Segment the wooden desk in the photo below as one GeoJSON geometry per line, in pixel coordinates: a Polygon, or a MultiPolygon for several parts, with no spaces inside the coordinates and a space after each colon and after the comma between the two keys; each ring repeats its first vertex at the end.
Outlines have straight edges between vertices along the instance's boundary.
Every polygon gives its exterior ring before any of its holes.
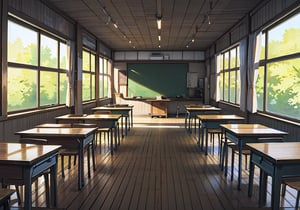
{"type": "MultiPolygon", "coordinates": [[[[125,118],[125,135],[127,135],[127,131],[130,130],[130,127],[133,127],[133,106],[125,105],[106,105],[108,106],[104,106],[92,108],[93,111],[111,111],[112,114],[118,114],[123,115],[121,116],[125,118]]],[[[122,127],[124,126],[122,125],[121,125],[122,127]]],[[[123,132],[122,133],[123,135],[123,132]]]]}
{"type": "MultiPolygon", "coordinates": [[[[251,143],[258,142],[259,138],[263,138],[265,137],[269,138],[274,137],[281,137],[283,138],[288,133],[282,131],[267,127],[263,125],[257,124],[221,124],[220,127],[224,130],[225,136],[225,141],[222,153],[222,159],[221,164],[223,167],[223,163],[224,157],[226,157],[225,162],[225,175],[227,175],[227,165],[228,161],[227,148],[227,139],[231,139],[230,140],[238,145],[239,155],[238,178],[238,189],[240,190],[241,183],[242,165],[242,150],[243,146],[247,143],[251,143]]],[[[270,141],[272,141],[271,138],[270,141]]]]}
{"type": "Polygon", "coordinates": [[[23,182],[25,189],[24,209],[31,210],[32,208],[32,179],[37,176],[43,173],[45,170],[50,169],[50,176],[51,202],[52,206],[56,207],[57,197],[57,161],[58,151],[62,146],[44,145],[23,144],[17,143],[4,143],[0,142],[0,179],[5,183],[6,180],[11,183],[13,180],[17,180],[23,182]]]}
{"type": "Polygon", "coordinates": [[[265,205],[266,199],[266,193],[267,177],[268,175],[272,177],[271,209],[276,210],[280,210],[280,197],[281,181],[282,177],[293,176],[300,176],[300,142],[284,142],[282,143],[251,143],[247,145],[251,151],[251,157],[249,177],[248,193],[249,197],[252,195],[253,180],[254,174],[254,165],[258,166],[261,170],[260,177],[259,204],[260,206],[265,205]]]}
{"type": "Polygon", "coordinates": [[[78,188],[80,191],[84,184],[84,178],[83,180],[84,170],[84,148],[90,144],[94,139],[94,134],[98,128],[96,127],[94,128],[34,128],[22,131],[16,132],[16,134],[22,137],[31,137],[46,138],[49,144],[53,144],[60,145],[65,148],[78,149],[79,162],[78,165],[78,188]]]}
{"type": "Polygon", "coordinates": [[[208,151],[208,129],[218,129],[220,128],[220,124],[222,124],[235,121],[235,122],[244,120],[244,118],[237,115],[221,115],[218,114],[214,115],[197,115],[197,117],[199,120],[199,128],[198,139],[197,143],[200,144],[200,139],[201,141],[201,148],[203,151],[204,137],[204,129],[206,130],[205,135],[205,155],[207,155],[208,151]]]}
{"type": "Polygon", "coordinates": [[[194,119],[194,124],[195,132],[196,134],[196,117],[197,115],[206,114],[210,114],[214,113],[218,114],[221,110],[222,109],[209,105],[204,105],[200,104],[202,105],[185,105],[186,114],[185,117],[185,128],[191,133],[192,133],[191,124],[191,119],[194,119]]]}
{"type": "Polygon", "coordinates": [[[108,127],[114,130],[114,138],[113,138],[113,134],[111,131],[111,154],[113,154],[113,149],[114,151],[113,144],[113,139],[116,139],[115,140],[115,149],[117,149],[117,147],[120,143],[120,139],[118,135],[119,133],[119,129],[118,122],[122,115],[118,114],[92,114],[88,115],[86,114],[82,115],[72,114],[68,114],[66,115],[60,116],[55,118],[57,123],[68,123],[72,122],[87,123],[92,122],[96,124],[99,128],[104,127],[108,127]]]}
{"type": "Polygon", "coordinates": [[[146,101],[151,102],[151,117],[157,116],[161,117],[159,116],[167,117],[168,111],[168,102],[171,100],[167,99],[154,100],[156,99],[153,100],[149,99],[146,101]]]}

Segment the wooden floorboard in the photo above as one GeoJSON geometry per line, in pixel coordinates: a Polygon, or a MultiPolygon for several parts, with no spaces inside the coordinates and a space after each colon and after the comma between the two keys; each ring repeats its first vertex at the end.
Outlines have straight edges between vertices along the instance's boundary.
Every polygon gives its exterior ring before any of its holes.
{"type": "MultiPolygon", "coordinates": [[[[201,151],[196,142],[195,134],[188,133],[184,128],[184,118],[153,118],[147,117],[134,118],[135,125],[122,140],[120,145],[114,155],[110,155],[109,148],[106,143],[96,149],[96,171],[91,171],[91,179],[87,175],[87,168],[85,168],[85,185],[81,191],[77,191],[77,165],[65,170],[66,177],[62,179],[60,164],[58,166],[58,208],[70,210],[79,209],[123,209],[176,210],[195,209],[199,210],[216,209],[250,209],[258,209],[258,176],[256,171],[254,183],[254,195],[250,199],[247,194],[248,171],[243,169],[241,192],[237,188],[237,167],[234,171],[234,180],[230,181],[230,167],[227,178],[220,169],[217,140],[215,143],[214,152],[210,151],[207,156],[201,151]]],[[[38,183],[37,187],[33,187],[33,206],[45,207],[45,195],[42,177],[38,183]]],[[[292,209],[295,202],[295,192],[288,188],[285,198],[281,200],[282,209],[292,209]]],[[[16,201],[16,196],[13,194],[11,204],[13,209],[20,209],[16,201]]],[[[269,184],[267,206],[263,209],[270,209],[270,184],[269,184]]]]}

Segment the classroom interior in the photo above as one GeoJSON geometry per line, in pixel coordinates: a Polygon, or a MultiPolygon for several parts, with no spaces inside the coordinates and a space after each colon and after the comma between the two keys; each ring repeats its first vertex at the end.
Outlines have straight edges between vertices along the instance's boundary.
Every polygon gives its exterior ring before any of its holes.
{"type": "MultiPolygon", "coordinates": [[[[284,151],[279,151],[292,159],[286,165],[294,163],[292,175],[296,186],[289,184],[283,179],[274,188],[276,170],[264,173],[254,158],[261,158],[260,153],[230,141],[234,137],[231,130],[221,123],[211,130],[203,115],[237,115],[242,121],[227,121],[231,125],[239,123],[266,127],[277,131],[279,138],[275,134],[269,138],[265,132],[244,140],[253,143],[255,137],[266,142],[280,140],[280,144],[300,142],[300,45],[298,39],[300,32],[300,0],[294,0],[214,0],[188,1],[160,0],[153,1],[63,0],[1,0],[0,6],[1,34],[1,61],[0,150],[2,154],[6,153],[15,158],[8,143],[22,143],[28,136],[27,131],[60,124],[64,125],[72,121],[62,117],[74,115],[77,120],[66,129],[93,130],[93,141],[85,135],[75,154],[62,156],[61,148],[56,150],[55,168],[46,169],[51,178],[50,185],[44,176],[45,170],[37,176],[31,174],[32,188],[27,196],[23,181],[18,188],[14,178],[11,183],[6,176],[25,173],[19,171],[3,173],[12,168],[6,161],[10,158],[0,156],[0,180],[3,188],[11,191],[0,191],[0,209],[163,209],[298,209],[300,185],[299,171],[300,163],[299,153],[294,154],[284,151]],[[118,115],[111,128],[95,120],[99,115],[118,115]],[[47,184],[53,190],[53,183],[58,186],[48,196],[47,184]],[[251,184],[253,193],[249,193],[251,184]]],[[[58,144],[57,139],[40,135],[50,145],[50,139],[58,144]]],[[[237,143],[243,138],[236,137],[237,143]]],[[[59,137],[59,141],[69,137],[59,137]]]]}

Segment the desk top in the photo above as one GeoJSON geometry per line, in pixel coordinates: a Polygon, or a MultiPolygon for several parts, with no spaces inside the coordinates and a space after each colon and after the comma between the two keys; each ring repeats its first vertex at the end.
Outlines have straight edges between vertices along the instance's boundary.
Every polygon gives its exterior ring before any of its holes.
{"type": "Polygon", "coordinates": [[[85,114],[81,115],[73,114],[66,114],[68,115],[59,116],[54,119],[59,120],[63,120],[61,119],[68,120],[117,120],[121,118],[123,116],[119,114],[88,114],[90,115],[85,114]]]}
{"type": "Polygon", "coordinates": [[[56,153],[62,147],[59,145],[37,145],[33,144],[13,143],[7,143],[1,142],[0,145],[0,164],[4,164],[23,165],[31,165],[49,155],[56,153]]]}
{"type": "Polygon", "coordinates": [[[128,111],[133,109],[134,106],[133,105],[131,106],[104,106],[92,108],[92,110],[96,111],[99,110],[128,110],[128,111]]]}
{"type": "Polygon", "coordinates": [[[201,120],[209,121],[213,121],[230,120],[244,120],[244,117],[243,117],[236,115],[225,115],[215,114],[213,115],[197,115],[197,119],[198,118],[201,120]]]}
{"type": "Polygon", "coordinates": [[[251,136],[249,135],[258,136],[265,136],[276,135],[281,136],[286,135],[289,133],[272,128],[259,124],[220,124],[220,127],[224,128],[225,130],[229,131],[238,136],[251,136]]]}
{"type": "Polygon", "coordinates": [[[268,128],[267,126],[260,124],[251,124],[245,123],[243,124],[223,124],[219,125],[227,129],[245,129],[260,128],[268,128]]]}
{"type": "Polygon", "coordinates": [[[283,142],[279,143],[250,143],[246,145],[249,146],[249,149],[261,155],[266,156],[273,160],[274,162],[278,162],[282,161],[287,162],[287,161],[292,162],[300,162],[300,142],[283,142]]]}
{"type": "Polygon", "coordinates": [[[27,136],[31,135],[43,137],[51,137],[55,136],[66,137],[85,137],[96,131],[97,127],[91,128],[69,128],[63,127],[53,128],[55,127],[48,128],[45,127],[41,128],[32,128],[30,129],[17,132],[15,134],[24,136],[29,135],[27,136]]]}
{"type": "Polygon", "coordinates": [[[221,111],[221,108],[219,108],[211,106],[203,105],[205,106],[187,106],[189,105],[185,106],[185,109],[188,111],[221,111]]]}

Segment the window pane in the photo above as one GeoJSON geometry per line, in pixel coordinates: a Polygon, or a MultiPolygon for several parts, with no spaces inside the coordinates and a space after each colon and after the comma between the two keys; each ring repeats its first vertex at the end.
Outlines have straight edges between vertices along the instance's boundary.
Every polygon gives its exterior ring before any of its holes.
{"type": "Polygon", "coordinates": [[[41,35],[41,44],[40,51],[41,66],[43,66],[53,68],[58,68],[58,42],[55,40],[51,38],[44,35],[41,35]]]}
{"type": "Polygon", "coordinates": [[[106,76],[104,76],[104,97],[107,97],[108,95],[108,77],[106,76]]]}
{"type": "Polygon", "coordinates": [[[7,87],[8,107],[8,111],[13,111],[37,107],[37,71],[28,69],[14,68],[9,67],[8,70],[8,83],[7,87]]]}
{"type": "Polygon", "coordinates": [[[103,98],[104,96],[103,92],[104,90],[104,82],[103,75],[99,75],[99,98],[103,98]]]}
{"type": "Polygon", "coordinates": [[[229,69],[229,52],[226,52],[224,55],[224,69],[229,69]]]}
{"type": "Polygon", "coordinates": [[[24,27],[11,21],[8,21],[8,61],[11,62],[20,63],[24,64],[37,65],[37,57],[38,49],[37,51],[38,36],[37,32],[34,31],[24,27]]]}
{"type": "Polygon", "coordinates": [[[108,60],[104,59],[103,66],[104,74],[107,74],[108,73],[107,69],[108,71],[107,65],[107,61],[108,60]]]}
{"type": "Polygon", "coordinates": [[[95,72],[95,55],[91,54],[91,72],[95,72]]]}
{"type": "Polygon", "coordinates": [[[99,63],[99,73],[102,74],[104,73],[103,66],[103,58],[100,58],[99,63]]]}
{"type": "Polygon", "coordinates": [[[236,76],[235,72],[236,73],[235,71],[231,71],[230,74],[230,85],[229,83],[230,87],[230,100],[228,100],[232,103],[235,103],[236,102],[235,99],[236,83],[236,76]]]}
{"type": "Polygon", "coordinates": [[[236,66],[236,48],[232,48],[234,49],[230,50],[230,68],[235,68],[236,66]]]}
{"type": "Polygon", "coordinates": [[[259,110],[263,110],[264,93],[264,67],[262,66],[260,66],[259,69],[258,77],[256,83],[257,102],[257,109],[259,110]]]}
{"type": "Polygon", "coordinates": [[[90,78],[90,74],[86,73],[83,73],[82,84],[82,100],[85,101],[89,100],[91,99],[90,90],[90,85],[91,83],[90,78]]]}
{"type": "Polygon", "coordinates": [[[60,99],[59,103],[61,104],[65,104],[66,103],[67,89],[68,87],[67,82],[67,78],[66,73],[61,73],[59,74],[60,76],[60,90],[59,88],[60,94],[60,99]]]}
{"type": "Polygon", "coordinates": [[[67,69],[67,45],[63,43],[60,42],[60,64],[59,68],[62,69],[67,69]]]}
{"type": "Polygon", "coordinates": [[[224,99],[225,101],[229,101],[229,74],[230,73],[226,72],[224,74],[224,99]]]}
{"type": "Polygon", "coordinates": [[[87,51],[83,51],[83,56],[82,60],[83,59],[82,63],[83,67],[82,65],[83,70],[88,71],[90,71],[90,58],[89,54],[90,55],[87,51]]]}
{"type": "Polygon", "coordinates": [[[223,87],[224,81],[224,74],[222,73],[220,73],[220,79],[219,83],[220,91],[220,100],[224,100],[224,85],[223,87]]]}
{"type": "Polygon", "coordinates": [[[241,85],[240,80],[240,70],[237,71],[236,86],[236,104],[240,104],[240,96],[241,92],[240,89],[241,85]]]}
{"type": "Polygon", "coordinates": [[[92,75],[92,82],[91,80],[92,84],[91,83],[92,87],[91,91],[92,97],[91,95],[92,98],[90,99],[95,99],[95,87],[96,89],[95,84],[95,75],[92,75]]]}
{"type": "Polygon", "coordinates": [[[268,58],[273,58],[285,55],[296,53],[300,51],[300,43],[298,39],[296,38],[300,37],[300,14],[297,14],[291,18],[275,27],[275,28],[271,29],[268,34],[269,35],[268,40],[268,58]]]}
{"type": "Polygon", "coordinates": [[[300,120],[300,70],[299,72],[300,66],[300,58],[298,59],[294,59],[278,62],[271,63],[267,65],[268,70],[267,77],[267,111],[290,117],[300,120]]]}
{"type": "Polygon", "coordinates": [[[41,71],[40,74],[40,105],[43,106],[47,105],[56,104],[58,103],[58,73],[54,72],[41,71]]]}
{"type": "Polygon", "coordinates": [[[265,33],[263,33],[261,37],[261,41],[260,56],[260,60],[264,60],[265,58],[265,46],[266,48],[265,43],[265,33]]]}

